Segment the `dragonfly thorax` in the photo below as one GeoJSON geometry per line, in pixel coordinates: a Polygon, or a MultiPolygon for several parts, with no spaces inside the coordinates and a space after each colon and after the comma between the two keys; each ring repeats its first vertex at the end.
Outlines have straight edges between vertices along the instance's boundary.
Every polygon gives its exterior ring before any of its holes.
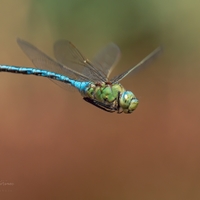
{"type": "Polygon", "coordinates": [[[108,83],[103,82],[99,83],[93,83],[89,84],[85,91],[83,95],[87,100],[88,101],[94,105],[95,105],[107,111],[111,112],[118,111],[118,113],[124,112],[125,113],[130,113],[134,110],[135,110],[138,104],[138,101],[133,93],[129,91],[126,91],[122,85],[118,83],[112,84],[108,82],[108,83]]]}

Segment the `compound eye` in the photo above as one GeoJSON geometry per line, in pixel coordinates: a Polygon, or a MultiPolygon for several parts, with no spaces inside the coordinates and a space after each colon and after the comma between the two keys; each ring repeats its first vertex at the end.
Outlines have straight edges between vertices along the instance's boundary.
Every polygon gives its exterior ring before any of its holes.
{"type": "Polygon", "coordinates": [[[130,104],[132,99],[135,97],[133,93],[129,91],[124,91],[126,92],[123,92],[121,97],[120,100],[120,106],[124,109],[128,109],[128,108],[130,104]]]}
{"type": "Polygon", "coordinates": [[[139,102],[137,98],[133,98],[131,101],[131,102],[128,109],[130,114],[132,112],[137,108],[139,102]]]}

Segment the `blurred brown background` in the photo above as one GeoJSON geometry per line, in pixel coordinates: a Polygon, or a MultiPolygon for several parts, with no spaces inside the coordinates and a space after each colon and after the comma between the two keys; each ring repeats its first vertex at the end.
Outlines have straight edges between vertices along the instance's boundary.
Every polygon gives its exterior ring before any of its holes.
{"type": "Polygon", "coordinates": [[[0,199],[26,199],[33,200],[37,199],[82,200],[134,200],[196,200],[200,199],[200,68],[200,24],[199,1],[182,0],[166,1],[153,0],[147,1],[135,0],[114,1],[67,0],[69,1],[38,0],[0,0],[0,63],[13,65],[34,67],[30,61],[17,45],[16,38],[20,37],[30,42],[51,56],[53,44],[57,39],[70,39],[86,57],[92,58],[98,50],[111,41],[116,43],[122,51],[122,58],[112,75],[115,75],[131,67],[162,43],[164,47],[164,52],[146,68],[122,81],[125,88],[134,92],[140,101],[137,109],[132,115],[106,113],[84,102],[79,94],[63,90],[47,79],[33,76],[26,76],[7,73],[0,73],[0,199]]]}

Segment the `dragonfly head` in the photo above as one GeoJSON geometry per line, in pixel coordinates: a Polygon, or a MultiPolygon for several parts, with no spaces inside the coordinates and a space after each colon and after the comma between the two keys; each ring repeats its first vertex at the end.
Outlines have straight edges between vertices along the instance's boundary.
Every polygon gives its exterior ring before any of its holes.
{"type": "Polygon", "coordinates": [[[132,113],[137,107],[139,102],[138,101],[138,100],[132,92],[128,91],[124,91],[121,95],[119,101],[120,106],[122,109],[124,113],[132,113]]]}

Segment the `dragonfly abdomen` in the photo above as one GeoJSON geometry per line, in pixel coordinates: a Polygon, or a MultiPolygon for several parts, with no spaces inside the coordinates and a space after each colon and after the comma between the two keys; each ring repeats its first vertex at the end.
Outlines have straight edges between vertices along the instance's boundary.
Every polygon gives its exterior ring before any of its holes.
{"type": "Polygon", "coordinates": [[[45,77],[62,82],[66,83],[71,85],[78,89],[83,96],[85,92],[85,90],[90,83],[88,82],[82,82],[71,79],[66,76],[49,71],[45,70],[38,69],[36,68],[20,67],[4,65],[0,65],[0,72],[6,72],[22,74],[27,75],[33,75],[45,77]]]}
{"type": "Polygon", "coordinates": [[[44,70],[34,68],[20,67],[11,66],[5,65],[0,65],[0,72],[7,72],[23,74],[28,75],[33,75],[45,77],[56,80],[67,83],[67,84],[71,84],[71,79],[68,78],[68,77],[52,72],[44,70]]]}

